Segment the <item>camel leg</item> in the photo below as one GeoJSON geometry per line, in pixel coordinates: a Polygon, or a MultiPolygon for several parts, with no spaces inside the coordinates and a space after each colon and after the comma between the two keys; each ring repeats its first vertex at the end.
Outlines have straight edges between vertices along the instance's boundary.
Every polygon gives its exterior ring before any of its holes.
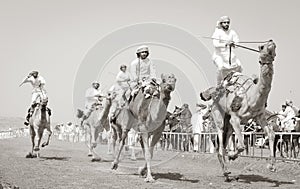
{"type": "Polygon", "coordinates": [[[157,143],[160,139],[162,135],[162,133],[164,129],[164,125],[161,125],[159,129],[154,132],[153,135],[150,146],[151,159],[153,158],[153,154],[154,148],[157,143]]]}
{"type": "Polygon", "coordinates": [[[149,134],[147,133],[142,133],[142,138],[145,145],[144,144],[145,151],[144,156],[145,154],[145,158],[147,165],[147,175],[145,179],[146,182],[153,182],[154,180],[151,173],[151,163],[150,165],[151,160],[151,156],[149,140],[149,134]]]}
{"type": "Polygon", "coordinates": [[[91,130],[92,129],[88,128],[89,129],[86,134],[86,141],[88,141],[87,145],[89,150],[88,155],[88,157],[92,157],[93,155],[92,141],[91,130]]]}
{"type": "Polygon", "coordinates": [[[116,146],[117,136],[117,132],[115,128],[113,126],[112,129],[112,143],[111,141],[112,145],[111,143],[112,147],[112,153],[115,158],[115,154],[116,150],[115,151],[116,146]]]}
{"type": "Polygon", "coordinates": [[[231,126],[229,126],[225,136],[226,137],[225,139],[225,143],[224,147],[227,146],[228,148],[228,160],[232,160],[232,161],[236,159],[238,156],[238,155],[234,150],[234,144],[233,129],[231,126]]]}
{"type": "Polygon", "coordinates": [[[32,158],[33,157],[35,142],[35,138],[36,134],[33,128],[30,128],[30,133],[32,145],[31,152],[29,152],[26,156],[26,158],[32,158]]]}
{"type": "Polygon", "coordinates": [[[137,139],[138,136],[137,135],[139,134],[135,133],[134,134],[132,137],[131,148],[131,158],[130,159],[134,161],[136,161],[135,150],[135,148],[134,150],[137,139]]]}
{"type": "Polygon", "coordinates": [[[43,134],[43,131],[39,130],[38,129],[37,138],[38,136],[37,141],[37,145],[35,145],[34,150],[34,151],[38,151],[41,149],[39,148],[43,134]]]}
{"type": "Polygon", "coordinates": [[[289,138],[286,142],[287,146],[287,157],[290,158],[292,157],[292,145],[290,140],[289,138]]]}
{"type": "MultiPolygon", "coordinates": [[[[154,148],[157,143],[160,139],[162,132],[164,128],[165,127],[160,127],[160,129],[153,134],[151,141],[149,151],[150,149],[151,160],[153,157],[154,148]]],[[[139,175],[141,175],[142,176],[146,174],[147,168],[147,161],[144,166],[145,167],[139,167],[138,171],[139,175]]],[[[141,140],[141,145],[143,152],[144,157],[146,157],[145,150],[145,148],[144,143],[142,137],[141,140]]]]}
{"type": "Polygon", "coordinates": [[[42,144],[42,147],[44,147],[48,145],[49,145],[51,134],[52,136],[52,132],[50,128],[50,123],[49,125],[48,123],[46,128],[48,132],[48,136],[47,141],[42,144]]]}
{"type": "Polygon", "coordinates": [[[40,149],[40,145],[42,138],[44,130],[45,129],[38,129],[37,134],[37,138],[38,136],[37,141],[37,145],[35,145],[34,150],[37,154],[37,157],[40,157],[40,152],[39,154],[40,149]]]}
{"type": "Polygon", "coordinates": [[[236,135],[238,140],[237,145],[237,150],[234,154],[234,156],[238,155],[242,152],[243,152],[245,148],[243,136],[241,132],[240,123],[240,118],[235,115],[231,115],[231,117],[229,121],[232,126],[234,131],[235,131],[235,137],[236,135]]]}
{"type": "Polygon", "coordinates": [[[97,140],[99,136],[100,130],[100,128],[99,127],[95,127],[91,126],[91,144],[92,160],[90,161],[101,161],[101,157],[97,157],[99,156],[95,153],[94,149],[97,147],[97,140]]]}
{"type": "Polygon", "coordinates": [[[295,138],[293,138],[292,141],[293,157],[293,158],[297,158],[297,155],[299,151],[298,145],[298,141],[297,137],[295,138]]]}
{"type": "Polygon", "coordinates": [[[112,164],[112,169],[115,169],[115,171],[118,167],[119,159],[122,151],[125,144],[125,141],[127,137],[129,130],[125,130],[122,135],[122,137],[120,143],[120,147],[118,151],[118,153],[113,163],[112,164]]]}
{"type": "Polygon", "coordinates": [[[107,153],[108,155],[112,155],[112,145],[113,135],[113,131],[111,127],[110,128],[109,132],[108,130],[107,133],[107,142],[108,146],[107,153]]]}
{"type": "Polygon", "coordinates": [[[31,133],[32,147],[32,152],[31,152],[33,155],[35,144],[35,138],[36,134],[33,128],[31,133]]]}
{"type": "Polygon", "coordinates": [[[225,149],[223,143],[224,145],[223,140],[223,130],[219,129],[218,130],[218,139],[219,143],[218,148],[218,152],[217,156],[223,172],[223,174],[225,177],[225,181],[229,181],[229,176],[230,172],[228,170],[227,164],[225,160],[225,149]]]}
{"type": "MultiPolygon", "coordinates": [[[[147,163],[146,161],[143,167],[139,167],[138,169],[138,173],[141,177],[142,176],[146,175],[147,169],[147,163]]],[[[140,138],[140,142],[143,154],[144,158],[145,156],[145,147],[143,139],[141,135],[139,136],[140,138]]]]}
{"type": "Polygon", "coordinates": [[[262,124],[263,127],[265,132],[267,135],[269,140],[269,144],[270,152],[271,162],[268,166],[268,167],[270,170],[271,171],[276,171],[275,164],[274,166],[275,162],[275,158],[274,143],[275,135],[274,131],[269,128],[266,124],[267,123],[265,119],[265,122],[262,123],[266,123],[264,125],[262,124]]]}
{"type": "Polygon", "coordinates": [[[92,157],[92,161],[96,161],[98,160],[94,151],[94,148],[96,148],[97,144],[95,141],[97,136],[93,136],[95,135],[95,128],[91,126],[88,127],[87,135],[88,145],[87,145],[89,150],[88,155],[88,157],[92,157]]]}

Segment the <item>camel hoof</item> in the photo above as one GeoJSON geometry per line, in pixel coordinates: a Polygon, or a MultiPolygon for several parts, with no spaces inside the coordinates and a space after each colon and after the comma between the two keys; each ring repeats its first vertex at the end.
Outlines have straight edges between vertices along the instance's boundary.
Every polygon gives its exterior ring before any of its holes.
{"type": "Polygon", "coordinates": [[[40,146],[43,147],[44,147],[48,145],[47,142],[45,142],[40,146]]]}
{"type": "Polygon", "coordinates": [[[118,166],[118,164],[113,162],[112,164],[112,168],[110,169],[114,170],[117,170],[118,166]]]}
{"type": "Polygon", "coordinates": [[[228,176],[224,178],[226,179],[223,181],[227,182],[231,182],[231,180],[228,176]]]}
{"type": "Polygon", "coordinates": [[[240,153],[244,151],[245,149],[245,147],[242,147],[237,149],[238,153],[240,153]]]}
{"type": "Polygon", "coordinates": [[[233,177],[235,181],[239,181],[239,176],[235,176],[233,177]]]}
{"type": "Polygon", "coordinates": [[[152,176],[148,176],[143,180],[146,181],[144,182],[151,183],[155,181],[152,176]]]}
{"type": "Polygon", "coordinates": [[[41,149],[38,147],[34,147],[34,151],[39,151],[41,149]]]}
{"type": "Polygon", "coordinates": [[[235,151],[229,151],[228,154],[228,158],[229,162],[231,159],[233,161],[238,158],[238,155],[239,153],[235,151]]]}
{"type": "Polygon", "coordinates": [[[237,153],[236,155],[230,156],[228,156],[228,160],[231,161],[233,161],[238,158],[238,157],[237,153]]]}
{"type": "Polygon", "coordinates": [[[276,172],[276,167],[273,165],[272,164],[268,164],[267,167],[271,172],[276,172]]]}
{"type": "Polygon", "coordinates": [[[33,156],[31,152],[30,152],[24,157],[29,158],[33,158],[33,156]]]}
{"type": "Polygon", "coordinates": [[[141,177],[142,176],[146,175],[146,172],[147,168],[143,167],[139,167],[138,169],[138,173],[141,177]]]}
{"type": "Polygon", "coordinates": [[[227,171],[223,173],[223,176],[227,177],[232,173],[229,171],[227,171]]]}
{"type": "Polygon", "coordinates": [[[92,157],[91,162],[100,162],[101,160],[101,158],[93,158],[92,157]]]}

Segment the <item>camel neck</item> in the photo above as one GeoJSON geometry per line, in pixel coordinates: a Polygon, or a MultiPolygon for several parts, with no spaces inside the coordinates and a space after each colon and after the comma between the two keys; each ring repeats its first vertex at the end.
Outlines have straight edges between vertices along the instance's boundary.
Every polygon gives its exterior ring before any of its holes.
{"type": "Polygon", "coordinates": [[[109,114],[110,106],[111,108],[112,99],[106,99],[106,101],[104,105],[103,110],[101,112],[101,116],[102,114],[101,118],[101,122],[104,121],[106,121],[107,115],[109,114]]]}
{"type": "Polygon", "coordinates": [[[271,63],[267,63],[269,64],[261,64],[261,71],[259,81],[257,85],[258,87],[258,98],[264,101],[266,101],[268,97],[268,95],[271,89],[271,85],[273,77],[274,70],[273,69],[273,64],[271,63]]]}
{"type": "Polygon", "coordinates": [[[160,97],[160,101],[161,99],[166,107],[167,107],[169,103],[171,98],[170,93],[166,93],[165,91],[162,91],[160,97]]]}

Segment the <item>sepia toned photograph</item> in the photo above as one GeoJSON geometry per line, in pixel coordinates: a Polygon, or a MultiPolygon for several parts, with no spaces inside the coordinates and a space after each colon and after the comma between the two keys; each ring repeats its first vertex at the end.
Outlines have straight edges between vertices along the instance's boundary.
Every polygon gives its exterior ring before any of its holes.
{"type": "Polygon", "coordinates": [[[148,189],[201,188],[216,189],[300,188],[300,90],[297,77],[300,69],[297,58],[300,41],[298,36],[299,4],[296,0],[285,1],[257,0],[248,1],[230,0],[225,1],[209,0],[154,0],[150,1],[140,0],[42,0],[0,0],[0,81],[2,88],[0,95],[0,189],[105,189],[116,188],[148,189]]]}

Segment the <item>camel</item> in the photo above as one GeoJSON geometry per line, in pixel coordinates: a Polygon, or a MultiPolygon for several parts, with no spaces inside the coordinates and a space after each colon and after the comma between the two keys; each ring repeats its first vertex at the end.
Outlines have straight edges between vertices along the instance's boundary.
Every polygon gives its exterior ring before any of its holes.
{"type": "Polygon", "coordinates": [[[172,145],[172,149],[176,149],[175,146],[175,141],[177,144],[178,140],[176,140],[176,138],[177,135],[174,136],[174,134],[170,134],[172,132],[175,132],[181,129],[180,128],[179,122],[180,122],[179,118],[179,114],[177,114],[177,111],[179,111],[179,109],[176,105],[173,113],[169,112],[167,112],[167,115],[165,121],[165,127],[164,132],[171,132],[165,135],[164,133],[161,139],[161,144],[163,151],[164,149],[168,150],[171,143],[172,145]]]}
{"type": "Polygon", "coordinates": [[[121,152],[124,146],[127,135],[130,129],[132,128],[140,134],[140,141],[146,162],[144,167],[139,168],[139,173],[143,174],[147,173],[145,180],[147,182],[153,182],[154,180],[151,174],[151,167],[150,162],[153,156],[153,150],[155,145],[159,140],[161,136],[165,126],[165,121],[167,113],[167,107],[171,98],[170,93],[175,89],[176,77],[172,74],[162,74],[161,77],[162,81],[160,85],[160,90],[159,97],[154,97],[146,99],[141,89],[138,94],[131,100],[128,107],[121,110],[116,117],[115,121],[112,125],[113,133],[113,137],[114,141],[113,145],[114,147],[117,139],[119,137],[120,146],[116,157],[112,164],[112,169],[117,169],[121,152]]]}
{"type": "MultiPolygon", "coordinates": [[[[100,132],[103,132],[103,130],[109,131],[110,130],[110,126],[108,118],[109,110],[111,106],[112,102],[112,100],[116,97],[116,93],[114,92],[109,92],[105,98],[105,101],[103,107],[99,105],[94,108],[96,109],[92,111],[89,117],[85,120],[84,120],[83,124],[87,130],[87,134],[89,142],[88,143],[89,152],[87,156],[92,157],[92,161],[99,161],[102,159],[94,152],[94,148],[96,148],[97,144],[97,140],[100,132]]],[[[83,115],[83,111],[78,109],[77,116],[80,119],[83,115]]]]}
{"type": "Polygon", "coordinates": [[[47,110],[47,101],[43,102],[41,102],[37,104],[30,119],[29,118],[29,123],[30,133],[32,145],[32,149],[26,157],[27,158],[40,157],[40,152],[39,154],[41,141],[45,128],[48,132],[48,136],[47,141],[42,144],[41,147],[44,147],[48,145],[51,137],[52,133],[50,126],[50,117],[47,110]],[[37,137],[37,143],[36,140],[36,135],[37,137]],[[35,152],[37,153],[35,155],[34,151],[35,152]]]}
{"type": "Polygon", "coordinates": [[[234,130],[236,138],[238,138],[237,149],[233,151],[228,151],[228,156],[230,160],[236,159],[241,152],[245,149],[243,137],[241,131],[240,122],[246,122],[251,118],[255,119],[258,124],[262,127],[268,136],[270,143],[270,148],[271,164],[267,167],[274,172],[275,168],[274,163],[275,163],[274,152],[273,148],[275,135],[273,130],[268,127],[265,115],[265,110],[269,93],[270,93],[273,74],[273,62],[276,55],[275,50],[276,46],[274,42],[271,40],[259,47],[259,60],[261,73],[260,74],[258,82],[240,73],[231,73],[226,76],[223,81],[224,86],[212,87],[199,94],[201,99],[206,101],[212,99],[213,101],[211,113],[218,130],[218,139],[219,143],[218,148],[218,158],[222,168],[225,181],[230,181],[227,163],[225,160],[225,151],[234,130]]]}

